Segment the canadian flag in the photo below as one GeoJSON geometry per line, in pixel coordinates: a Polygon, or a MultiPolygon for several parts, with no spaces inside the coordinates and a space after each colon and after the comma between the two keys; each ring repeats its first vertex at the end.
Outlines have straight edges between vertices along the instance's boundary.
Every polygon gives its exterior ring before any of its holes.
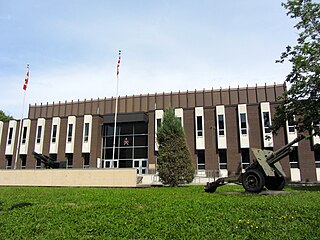
{"type": "Polygon", "coordinates": [[[25,77],[25,81],[23,86],[23,90],[26,91],[29,79],[29,63],[27,66],[26,76],[25,77]]]}

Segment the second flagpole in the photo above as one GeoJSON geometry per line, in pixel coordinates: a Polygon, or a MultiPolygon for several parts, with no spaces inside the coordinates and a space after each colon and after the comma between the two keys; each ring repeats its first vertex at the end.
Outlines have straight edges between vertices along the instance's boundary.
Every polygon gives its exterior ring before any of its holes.
{"type": "MultiPolygon", "coordinates": [[[[118,97],[119,80],[120,60],[121,62],[121,50],[119,50],[118,54],[117,71],[117,78],[116,95],[115,111],[114,124],[114,130],[113,143],[113,147],[112,162],[110,167],[113,168],[114,168],[115,157],[115,153],[116,137],[117,120],[118,110],[118,101],[119,95],[118,97]]],[[[118,166],[119,165],[115,166],[118,167],[118,166]]]]}

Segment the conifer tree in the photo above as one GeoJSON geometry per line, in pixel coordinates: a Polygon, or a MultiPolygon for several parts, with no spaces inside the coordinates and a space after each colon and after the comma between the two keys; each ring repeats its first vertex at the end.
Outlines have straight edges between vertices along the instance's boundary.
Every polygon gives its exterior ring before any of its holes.
{"type": "Polygon", "coordinates": [[[164,111],[163,121],[160,127],[157,132],[157,141],[159,146],[158,165],[158,169],[160,181],[165,184],[172,186],[177,186],[180,184],[191,183],[194,177],[194,168],[192,164],[192,159],[190,151],[187,145],[185,136],[184,131],[181,124],[181,121],[176,117],[173,109],[169,108],[164,111]]]}

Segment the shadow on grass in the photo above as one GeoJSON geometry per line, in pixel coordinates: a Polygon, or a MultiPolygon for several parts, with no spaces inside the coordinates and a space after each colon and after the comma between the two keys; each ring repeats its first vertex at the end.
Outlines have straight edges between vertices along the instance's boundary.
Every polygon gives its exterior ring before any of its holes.
{"type": "Polygon", "coordinates": [[[20,202],[22,203],[13,204],[10,209],[11,210],[13,210],[19,208],[23,208],[28,206],[32,206],[34,204],[27,202],[20,202]]]}
{"type": "Polygon", "coordinates": [[[320,191],[320,185],[294,185],[292,186],[287,186],[287,188],[294,190],[309,191],[320,191]]]}

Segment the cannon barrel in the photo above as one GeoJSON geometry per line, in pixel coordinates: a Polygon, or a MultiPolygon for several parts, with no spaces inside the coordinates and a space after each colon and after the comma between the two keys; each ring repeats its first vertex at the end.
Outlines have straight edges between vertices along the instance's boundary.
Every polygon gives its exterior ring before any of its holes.
{"type": "Polygon", "coordinates": [[[270,166],[271,165],[279,161],[285,157],[291,152],[292,148],[293,145],[298,142],[306,138],[305,137],[304,135],[300,135],[292,141],[287,144],[279,149],[271,153],[270,155],[266,156],[267,162],[270,166]]]}

